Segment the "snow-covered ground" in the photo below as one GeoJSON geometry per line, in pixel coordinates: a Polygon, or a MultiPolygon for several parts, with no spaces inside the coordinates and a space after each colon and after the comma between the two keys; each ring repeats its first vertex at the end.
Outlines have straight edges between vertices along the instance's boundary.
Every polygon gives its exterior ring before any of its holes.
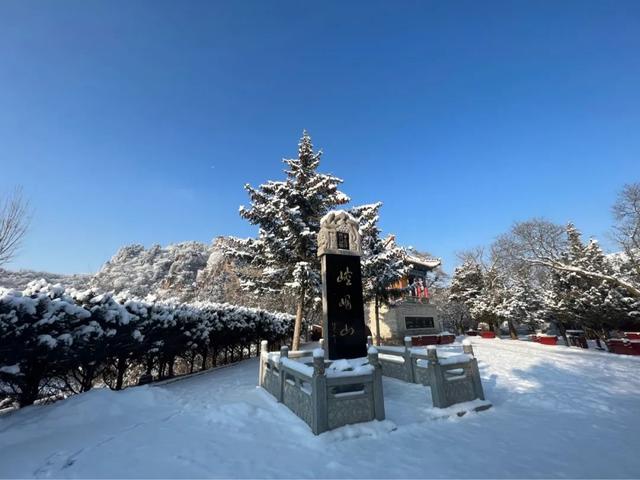
{"type": "MultiPolygon", "coordinates": [[[[5,477],[380,477],[637,477],[640,473],[640,358],[506,340],[473,339],[485,391],[494,407],[488,411],[435,420],[439,411],[430,407],[429,389],[391,379],[383,380],[387,421],[348,426],[315,437],[306,425],[266,393],[255,387],[258,367],[256,359],[159,386],[136,387],[118,393],[100,389],[47,406],[31,407],[0,417],[0,476],[5,477]]],[[[458,344],[445,349],[461,349],[458,344]]]]}

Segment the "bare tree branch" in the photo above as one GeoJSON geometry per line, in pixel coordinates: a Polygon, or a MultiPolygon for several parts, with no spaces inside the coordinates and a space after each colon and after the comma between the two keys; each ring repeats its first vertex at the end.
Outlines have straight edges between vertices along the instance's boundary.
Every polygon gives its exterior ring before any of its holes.
{"type": "Polygon", "coordinates": [[[623,249],[636,276],[640,276],[640,183],[634,183],[625,185],[612,209],[614,218],[616,222],[613,231],[613,237],[623,249]]]}
{"type": "Polygon", "coordinates": [[[633,297],[640,298],[640,289],[633,285],[633,284],[615,276],[587,270],[560,262],[560,261],[548,258],[527,258],[523,260],[535,265],[545,266],[556,270],[575,273],[578,275],[588,278],[604,281],[608,281],[627,290],[633,297]]]}
{"type": "MultiPolygon", "coordinates": [[[[562,253],[566,246],[564,228],[542,219],[535,219],[525,222],[516,223],[509,234],[502,236],[496,244],[496,248],[500,251],[501,256],[511,262],[521,262],[526,264],[549,268],[558,271],[570,272],[583,277],[601,281],[607,281],[614,285],[624,288],[631,296],[640,298],[640,290],[634,281],[627,279],[623,276],[588,270],[569,264],[563,260],[562,253]]],[[[640,200],[640,186],[637,193],[640,200]]]]}
{"type": "Polygon", "coordinates": [[[30,223],[28,202],[24,199],[21,188],[16,188],[13,193],[4,200],[0,198],[0,265],[7,263],[13,259],[17,253],[26,234],[30,223]]]}

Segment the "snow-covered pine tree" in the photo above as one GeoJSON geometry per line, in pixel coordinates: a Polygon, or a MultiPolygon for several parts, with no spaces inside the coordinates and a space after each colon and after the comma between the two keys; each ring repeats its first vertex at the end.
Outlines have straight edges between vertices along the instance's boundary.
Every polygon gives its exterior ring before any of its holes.
{"type": "Polygon", "coordinates": [[[542,323],[543,309],[542,293],[535,286],[523,279],[509,279],[508,286],[502,285],[499,297],[499,301],[496,306],[496,315],[507,322],[512,339],[518,339],[517,332],[515,328],[515,324],[526,325],[531,329],[535,329],[542,323]]]}
{"type": "Polygon", "coordinates": [[[499,334],[500,307],[504,297],[504,292],[499,281],[499,277],[495,268],[483,266],[480,261],[469,258],[455,269],[449,292],[449,300],[453,302],[461,302],[468,308],[471,315],[475,321],[489,324],[494,331],[499,334]]]}
{"type": "Polygon", "coordinates": [[[250,196],[250,208],[240,207],[240,215],[254,225],[259,227],[258,237],[244,240],[236,239],[228,252],[252,267],[253,275],[245,275],[241,282],[242,287],[258,293],[287,294],[296,297],[296,317],[292,349],[299,349],[302,321],[305,308],[318,295],[320,283],[320,265],[317,256],[317,235],[322,217],[333,208],[348,202],[349,198],[337,188],[343,181],[335,176],[317,173],[322,151],[314,152],[310,137],[305,130],[299,143],[298,158],[285,160],[287,178],[283,181],[269,181],[256,189],[247,184],[245,188],[250,196]]]}
{"type": "Polygon", "coordinates": [[[364,300],[374,300],[376,333],[376,344],[380,344],[380,338],[379,309],[381,305],[389,303],[390,297],[393,293],[390,286],[408,273],[410,266],[406,261],[406,252],[400,247],[396,245],[392,237],[381,239],[381,231],[378,226],[379,212],[382,202],[352,208],[350,212],[359,222],[362,241],[362,275],[364,300]]]}
{"type": "Polygon", "coordinates": [[[476,322],[481,320],[482,315],[478,307],[482,300],[484,285],[483,273],[478,262],[467,259],[460,265],[455,268],[449,291],[449,300],[452,302],[458,302],[464,304],[469,310],[472,317],[476,322]]]}
{"type": "Polygon", "coordinates": [[[440,314],[443,321],[443,325],[446,330],[455,332],[458,335],[463,335],[465,331],[472,327],[472,319],[468,308],[464,303],[457,301],[450,301],[448,289],[442,291],[442,293],[444,298],[439,307],[440,314]]]}
{"type": "Polygon", "coordinates": [[[562,336],[566,338],[565,327],[569,325],[591,330],[600,339],[607,338],[607,330],[622,328],[635,322],[639,303],[637,298],[632,297],[626,289],[610,279],[616,275],[614,266],[603,253],[597,241],[593,239],[586,244],[582,242],[580,233],[571,222],[566,228],[567,248],[560,258],[560,262],[571,269],[554,270],[552,274],[552,286],[548,300],[550,309],[557,322],[562,336]],[[585,275],[580,272],[588,272],[592,275],[585,275]]]}

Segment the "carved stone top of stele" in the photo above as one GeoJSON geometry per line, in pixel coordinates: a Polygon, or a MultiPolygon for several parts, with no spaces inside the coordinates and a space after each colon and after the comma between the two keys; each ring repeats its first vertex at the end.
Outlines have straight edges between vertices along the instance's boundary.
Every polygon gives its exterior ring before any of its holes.
{"type": "Polygon", "coordinates": [[[361,237],[359,231],[359,223],[354,217],[344,210],[333,210],[328,213],[321,219],[320,228],[318,235],[318,256],[329,254],[355,255],[362,256],[361,237]]]}

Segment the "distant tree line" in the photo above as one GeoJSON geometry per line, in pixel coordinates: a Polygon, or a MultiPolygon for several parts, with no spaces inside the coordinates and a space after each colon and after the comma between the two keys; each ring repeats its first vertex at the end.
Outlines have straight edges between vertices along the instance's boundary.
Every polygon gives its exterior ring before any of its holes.
{"type": "Polygon", "coordinates": [[[619,248],[615,253],[605,254],[596,239],[583,240],[580,232],[572,223],[562,226],[543,219],[535,219],[516,223],[509,232],[499,237],[487,248],[480,248],[460,254],[462,262],[456,269],[451,283],[446,311],[458,320],[465,318],[474,322],[485,322],[496,330],[506,322],[512,337],[517,338],[516,325],[528,325],[533,329],[552,323],[566,340],[566,330],[570,328],[582,329],[598,341],[607,339],[614,330],[637,330],[640,326],[640,182],[623,187],[613,208],[614,225],[612,236],[619,248]]]}
{"type": "Polygon", "coordinates": [[[146,375],[161,379],[242,359],[258,352],[258,344],[262,339],[276,345],[291,338],[294,316],[252,308],[204,302],[190,304],[146,301],[118,297],[93,290],[67,292],[63,287],[41,282],[32,282],[24,291],[0,289],[0,405],[16,401],[21,406],[30,405],[40,398],[60,396],[87,391],[96,385],[106,385],[115,390],[137,383],[139,376],[146,375]]]}

